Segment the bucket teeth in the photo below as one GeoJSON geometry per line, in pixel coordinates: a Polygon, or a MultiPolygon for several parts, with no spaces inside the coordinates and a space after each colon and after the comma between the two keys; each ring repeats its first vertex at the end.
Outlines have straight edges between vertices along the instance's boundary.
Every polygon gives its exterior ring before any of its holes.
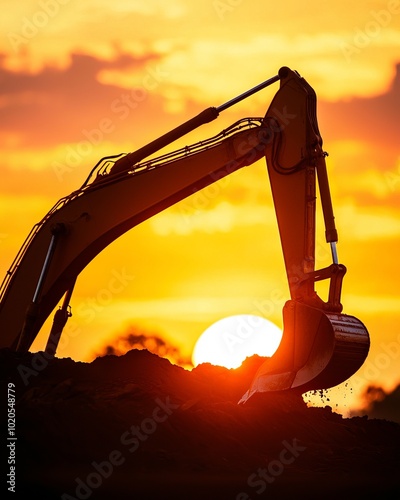
{"type": "Polygon", "coordinates": [[[352,316],[338,313],[331,313],[294,301],[288,301],[283,311],[284,321],[284,330],[281,343],[275,355],[265,361],[258,370],[249,389],[238,403],[246,403],[254,394],[291,390],[296,390],[303,393],[311,390],[326,389],[337,385],[343,382],[353,375],[362,365],[368,354],[370,344],[368,331],[361,321],[352,316]]]}

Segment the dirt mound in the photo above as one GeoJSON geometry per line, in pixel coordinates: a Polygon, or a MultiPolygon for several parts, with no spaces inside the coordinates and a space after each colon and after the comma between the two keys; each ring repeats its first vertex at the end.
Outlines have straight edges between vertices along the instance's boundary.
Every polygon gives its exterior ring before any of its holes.
{"type": "Polygon", "coordinates": [[[2,381],[15,386],[16,400],[16,492],[12,498],[75,499],[219,499],[245,500],[261,498],[335,498],[339,495],[358,498],[393,497],[400,492],[398,444],[400,440],[400,426],[392,422],[357,417],[346,419],[327,408],[308,408],[299,393],[272,394],[254,399],[244,406],[237,404],[262,360],[256,356],[235,371],[203,364],[190,372],[146,351],[132,350],[122,357],[107,356],[88,363],[75,362],[69,359],[48,360],[43,353],[24,355],[1,351],[2,381]]]}

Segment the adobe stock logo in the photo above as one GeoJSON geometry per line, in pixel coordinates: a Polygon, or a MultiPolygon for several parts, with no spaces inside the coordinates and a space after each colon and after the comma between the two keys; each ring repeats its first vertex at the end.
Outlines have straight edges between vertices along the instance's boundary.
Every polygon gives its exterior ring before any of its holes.
{"type": "Polygon", "coordinates": [[[71,0],[42,0],[38,2],[39,8],[30,18],[25,16],[21,21],[21,26],[20,33],[10,32],[6,34],[15,52],[17,53],[21,44],[25,45],[36,36],[42,30],[48,25],[49,21],[57,16],[61,7],[67,5],[71,0]]]}
{"type": "Polygon", "coordinates": [[[386,6],[386,8],[378,11],[371,10],[369,19],[362,28],[356,27],[355,26],[352,43],[342,43],[341,48],[343,55],[348,63],[351,61],[353,56],[360,54],[362,50],[369,46],[372,40],[377,38],[381,35],[382,29],[388,27],[394,16],[400,13],[400,0],[389,0],[386,6]]]}
{"type": "Polygon", "coordinates": [[[396,162],[395,169],[391,170],[389,170],[383,173],[385,180],[391,192],[395,192],[395,191],[400,189],[400,157],[399,155],[396,162]]]}
{"type": "MultiPolygon", "coordinates": [[[[93,461],[91,464],[92,468],[91,472],[84,478],[78,477],[75,478],[74,491],[72,494],[66,492],[61,495],[61,500],[86,500],[90,498],[95,491],[99,489],[115,470],[126,462],[126,453],[117,448],[113,450],[100,462],[93,461]]],[[[156,432],[160,425],[164,423],[179,407],[179,405],[171,402],[168,395],[163,402],[158,397],[155,401],[157,405],[149,416],[143,419],[139,425],[133,425],[120,436],[120,444],[126,448],[129,453],[135,453],[148,438],[156,432]]]]}
{"type": "MultiPolygon", "coordinates": [[[[250,474],[247,480],[247,485],[255,489],[256,494],[260,495],[266,491],[268,484],[272,484],[278,476],[282,475],[286,466],[291,464],[300,456],[301,452],[305,451],[307,447],[299,445],[298,439],[294,438],[291,443],[285,440],[282,443],[283,447],[280,452],[277,458],[269,461],[265,467],[259,467],[256,472],[250,474]]],[[[252,498],[245,492],[241,492],[236,496],[236,500],[249,500],[252,498]]]]}
{"type": "Polygon", "coordinates": [[[81,130],[82,140],[73,145],[68,145],[66,148],[63,161],[52,161],[52,168],[57,178],[60,182],[64,180],[65,175],[71,173],[80,166],[85,159],[89,156],[113,133],[118,129],[118,124],[128,118],[132,113],[137,111],[149,97],[151,92],[155,91],[169,75],[168,71],[158,65],[153,67],[147,67],[141,80],[141,86],[122,93],[111,102],[109,108],[110,114],[102,118],[92,127],[81,130]]]}
{"type": "Polygon", "coordinates": [[[216,0],[214,1],[213,2],[213,7],[220,20],[223,21],[225,20],[226,16],[232,12],[239,6],[243,3],[243,0],[226,0],[224,1],[216,0]]]}

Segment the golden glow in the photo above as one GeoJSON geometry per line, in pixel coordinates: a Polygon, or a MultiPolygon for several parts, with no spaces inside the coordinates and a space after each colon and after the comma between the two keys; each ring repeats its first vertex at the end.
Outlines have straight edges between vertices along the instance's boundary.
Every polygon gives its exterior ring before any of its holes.
{"type": "MultiPolygon", "coordinates": [[[[360,209],[352,205],[343,205],[337,211],[338,216],[343,222],[344,226],[352,229],[348,239],[352,239],[370,241],[375,239],[396,238],[400,238],[400,222],[399,220],[400,210],[390,210],[383,208],[379,209],[375,207],[371,207],[367,209],[360,209]]],[[[368,172],[366,178],[368,180],[368,172]]]]}
{"type": "MultiPolygon", "coordinates": [[[[398,141],[398,88],[392,88],[400,52],[400,9],[397,2],[339,0],[332,2],[308,1],[306,6],[297,0],[270,4],[260,0],[249,2],[199,2],[195,0],[149,0],[145,2],[90,0],[82,3],[28,0],[10,3],[1,15],[0,66],[2,81],[0,92],[0,146],[2,153],[0,192],[0,278],[4,275],[32,226],[62,197],[80,187],[94,164],[103,156],[135,150],[210,106],[217,106],[275,74],[284,64],[299,71],[317,92],[319,126],[329,155],[327,163],[339,236],[339,258],[348,269],[342,286],[345,313],[359,315],[371,332],[371,364],[379,363],[382,345],[398,341],[399,310],[396,306],[400,278],[398,265],[400,172],[398,141]]],[[[100,343],[118,331],[121,324],[133,319],[167,335],[190,355],[198,334],[220,318],[245,310],[280,321],[283,303],[289,296],[265,163],[261,160],[140,225],[105,249],[79,276],[72,299],[71,327],[59,354],[81,360],[90,360],[100,343]],[[101,291],[107,288],[111,273],[124,270],[133,278],[122,291],[103,304],[101,291]]],[[[263,116],[275,92],[275,85],[223,112],[218,119],[171,146],[170,150],[210,137],[244,116],[263,116]]],[[[359,385],[399,380],[398,364],[393,359],[385,369],[374,371],[374,381],[364,375],[359,385]]],[[[317,259],[326,260],[330,254],[322,232],[318,236],[317,259]]],[[[48,331],[46,325],[33,348],[43,349],[48,331]]]]}
{"type": "Polygon", "coordinates": [[[263,357],[269,357],[273,355],[278,347],[282,337],[282,331],[274,324],[268,320],[259,316],[242,314],[224,318],[216,322],[204,331],[197,341],[193,351],[193,364],[196,366],[202,363],[208,363],[229,368],[238,368],[246,358],[256,354],[263,357]]]}

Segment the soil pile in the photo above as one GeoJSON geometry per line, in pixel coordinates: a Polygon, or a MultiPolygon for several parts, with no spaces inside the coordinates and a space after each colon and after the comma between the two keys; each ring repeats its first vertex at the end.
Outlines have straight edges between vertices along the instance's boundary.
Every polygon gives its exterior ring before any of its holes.
{"type": "Polygon", "coordinates": [[[190,372],[144,350],[133,350],[122,356],[106,356],[89,363],[74,362],[70,359],[47,359],[43,353],[21,355],[5,350],[0,352],[3,383],[15,385],[16,402],[16,484],[14,498],[67,499],[188,499],[243,500],[269,498],[396,498],[400,492],[398,473],[400,466],[400,425],[393,422],[356,417],[346,419],[329,408],[307,408],[300,393],[271,394],[255,398],[244,406],[236,403],[248,388],[261,359],[255,356],[235,371],[203,364],[190,372]]]}

